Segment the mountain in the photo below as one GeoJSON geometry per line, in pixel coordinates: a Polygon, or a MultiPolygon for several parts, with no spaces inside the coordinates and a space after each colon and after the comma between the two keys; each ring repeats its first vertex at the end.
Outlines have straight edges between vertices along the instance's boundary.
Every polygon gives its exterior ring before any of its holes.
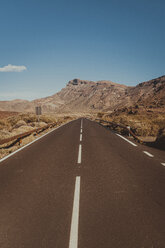
{"type": "Polygon", "coordinates": [[[107,108],[112,109],[117,105],[121,104],[122,103],[122,99],[124,95],[126,90],[128,87],[124,85],[117,84],[110,81],[97,81],[99,82],[88,81],[77,79],[76,79],[69,81],[69,82],[65,88],[63,89],[58,93],[57,94],[60,99],[63,99],[65,103],[60,107],[60,111],[71,111],[86,112],[90,111],[91,112],[101,110],[107,108]]]}
{"type": "Polygon", "coordinates": [[[14,111],[23,112],[27,110],[28,112],[28,110],[31,111],[31,109],[32,105],[30,101],[17,99],[16,100],[8,101],[0,101],[0,111],[12,111],[10,112],[14,111]]]}
{"type": "Polygon", "coordinates": [[[165,107],[165,76],[163,76],[149,81],[138,84],[136,87],[130,90],[130,95],[132,95],[131,101],[140,105],[142,105],[146,107],[157,108],[161,107],[165,107]]]}
{"type": "Polygon", "coordinates": [[[160,108],[165,107],[165,76],[163,76],[146,82],[141,83],[134,87],[130,87],[125,85],[119,84],[109,81],[99,81],[95,82],[91,81],[76,79],[69,81],[65,88],[64,88],[59,92],[51,96],[44,98],[38,99],[31,101],[20,100],[6,101],[0,101],[0,111],[34,112],[36,106],[41,105],[42,107],[43,113],[57,113],[80,112],[87,112],[110,111],[127,106],[138,105],[149,108],[160,108]]]}

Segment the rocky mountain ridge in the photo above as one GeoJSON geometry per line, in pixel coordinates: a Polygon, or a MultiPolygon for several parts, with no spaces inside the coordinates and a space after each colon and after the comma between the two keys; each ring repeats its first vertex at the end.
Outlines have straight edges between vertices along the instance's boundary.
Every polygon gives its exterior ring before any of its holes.
{"type": "Polygon", "coordinates": [[[59,113],[82,112],[90,112],[107,111],[111,112],[117,109],[130,106],[137,105],[141,106],[145,108],[165,108],[165,76],[157,78],[141,83],[134,87],[130,87],[125,85],[119,84],[109,81],[104,80],[95,82],[91,81],[76,79],[69,81],[65,88],[64,88],[59,92],[51,96],[31,101],[20,100],[6,101],[0,101],[0,111],[34,112],[36,106],[41,105],[44,113],[59,113]]]}

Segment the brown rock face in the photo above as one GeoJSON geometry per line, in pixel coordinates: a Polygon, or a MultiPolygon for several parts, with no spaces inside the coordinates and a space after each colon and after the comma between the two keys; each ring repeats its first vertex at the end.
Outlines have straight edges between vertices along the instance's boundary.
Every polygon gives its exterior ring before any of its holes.
{"type": "Polygon", "coordinates": [[[138,84],[137,86],[130,90],[131,99],[133,103],[137,102],[137,104],[142,105],[143,105],[146,107],[156,108],[159,107],[165,107],[165,76],[163,76],[149,81],[138,84]]]}
{"type": "Polygon", "coordinates": [[[76,111],[81,112],[95,111],[99,111],[107,108],[112,110],[115,106],[120,104],[127,88],[129,88],[127,86],[114,83],[110,81],[100,81],[96,82],[80,80],[78,79],[74,79],[67,84],[66,88],[62,89],[58,94],[60,98],[65,100],[65,105],[61,106],[60,110],[76,111]]]}
{"type": "Polygon", "coordinates": [[[137,105],[149,108],[165,108],[165,76],[162,77],[138,84],[136,87],[130,87],[108,81],[100,81],[96,82],[77,79],[72,80],[59,92],[49,97],[33,100],[35,101],[25,101],[21,100],[7,101],[0,102],[0,110],[12,111],[29,112],[34,112],[36,105],[41,105],[44,113],[52,113],[59,112],[57,113],[78,112],[89,112],[108,111],[112,111],[119,108],[131,106],[136,104],[137,105]]]}

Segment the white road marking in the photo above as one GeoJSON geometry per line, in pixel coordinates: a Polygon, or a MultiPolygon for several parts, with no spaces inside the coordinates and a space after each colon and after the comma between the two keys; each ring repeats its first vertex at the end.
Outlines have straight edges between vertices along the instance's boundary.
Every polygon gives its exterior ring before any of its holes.
{"type": "Polygon", "coordinates": [[[58,129],[63,126],[67,125],[69,123],[73,121],[70,121],[70,122],[60,125],[62,126],[57,127],[41,136],[37,138],[31,142],[18,149],[10,154],[1,159],[0,158],[0,163],[5,160],[12,156],[18,152],[29,146],[40,139],[52,132],[58,129]]]}
{"type": "Polygon", "coordinates": [[[82,129],[81,127],[80,132],[82,135],[82,129]]]}
{"type": "Polygon", "coordinates": [[[144,153],[150,157],[154,157],[155,156],[146,151],[143,151],[143,153],[144,153]]]}
{"type": "Polygon", "coordinates": [[[70,237],[69,244],[69,248],[78,248],[78,234],[79,218],[79,212],[80,196],[80,176],[78,176],[76,177],[75,188],[74,197],[73,206],[72,217],[71,224],[70,237]]]}
{"type": "Polygon", "coordinates": [[[165,163],[160,163],[164,166],[165,166],[165,163]]]}
{"type": "Polygon", "coordinates": [[[82,140],[82,134],[80,134],[80,143],[82,140]]]}
{"type": "Polygon", "coordinates": [[[119,134],[115,134],[126,141],[132,145],[136,147],[137,145],[132,142],[121,135],[119,134]]]}
{"type": "Polygon", "coordinates": [[[77,164],[78,162],[80,164],[81,163],[81,159],[82,149],[82,145],[80,143],[79,147],[78,158],[77,164]]]}
{"type": "Polygon", "coordinates": [[[83,126],[83,118],[81,121],[81,129],[83,126]]]}

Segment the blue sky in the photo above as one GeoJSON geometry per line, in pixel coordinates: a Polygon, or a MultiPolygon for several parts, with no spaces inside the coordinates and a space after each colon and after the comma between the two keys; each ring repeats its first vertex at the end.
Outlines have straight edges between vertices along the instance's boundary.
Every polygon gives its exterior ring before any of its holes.
{"type": "Polygon", "coordinates": [[[1,2],[0,9],[0,100],[4,100],[20,98],[25,99],[33,99],[46,96],[51,95],[63,88],[70,79],[77,78],[91,80],[108,80],[129,85],[135,85],[140,82],[164,75],[165,73],[165,20],[164,16],[165,0],[73,0],[6,0],[1,2]],[[4,67],[9,65],[18,66],[24,66],[27,70],[17,71],[3,71],[4,67]]]}

